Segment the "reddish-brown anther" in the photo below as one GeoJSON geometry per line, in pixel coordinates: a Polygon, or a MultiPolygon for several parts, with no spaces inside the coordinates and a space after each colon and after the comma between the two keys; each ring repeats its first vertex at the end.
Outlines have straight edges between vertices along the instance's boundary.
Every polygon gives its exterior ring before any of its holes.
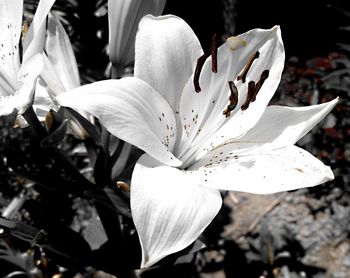
{"type": "Polygon", "coordinates": [[[202,56],[197,59],[197,64],[195,69],[193,81],[195,90],[198,94],[201,90],[199,83],[199,79],[202,68],[207,57],[206,53],[205,55],[204,53],[202,56]]]}
{"type": "Polygon", "coordinates": [[[214,35],[212,37],[211,50],[212,66],[212,71],[213,73],[217,73],[217,42],[216,33],[214,33],[214,35]]]}
{"type": "Polygon", "coordinates": [[[258,93],[260,90],[265,80],[268,78],[269,74],[269,70],[264,70],[261,75],[260,79],[259,80],[256,84],[255,88],[254,93],[251,99],[251,102],[254,102],[258,93]]]}
{"type": "Polygon", "coordinates": [[[255,83],[254,81],[250,81],[248,84],[248,88],[247,97],[245,102],[241,107],[242,110],[246,110],[248,108],[252,98],[254,95],[255,87],[255,83]]]}
{"type": "Polygon", "coordinates": [[[229,100],[230,102],[227,107],[223,112],[223,113],[227,119],[230,115],[232,110],[233,111],[235,109],[238,103],[238,90],[233,81],[228,81],[229,86],[231,94],[230,95],[229,100]]]}

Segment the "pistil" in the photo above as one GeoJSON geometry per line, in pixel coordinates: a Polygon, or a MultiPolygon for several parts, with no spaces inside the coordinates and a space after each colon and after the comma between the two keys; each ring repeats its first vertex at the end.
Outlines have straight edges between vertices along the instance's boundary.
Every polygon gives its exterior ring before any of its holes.
{"type": "Polygon", "coordinates": [[[237,78],[237,80],[242,80],[243,83],[245,83],[247,74],[251,66],[255,59],[259,58],[260,53],[259,52],[258,50],[255,54],[250,57],[242,72],[237,78]]]}
{"type": "Polygon", "coordinates": [[[229,100],[230,102],[226,109],[223,112],[223,116],[224,114],[227,119],[230,115],[232,110],[233,111],[236,107],[238,102],[238,90],[233,81],[228,81],[229,86],[231,94],[230,95],[229,100]]]}

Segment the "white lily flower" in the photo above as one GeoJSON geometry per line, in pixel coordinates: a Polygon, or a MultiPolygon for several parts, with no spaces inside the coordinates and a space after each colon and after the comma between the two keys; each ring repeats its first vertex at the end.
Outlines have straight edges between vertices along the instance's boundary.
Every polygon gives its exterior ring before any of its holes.
{"type": "Polygon", "coordinates": [[[160,15],[165,7],[166,0],[108,0],[109,39],[109,52],[110,60],[113,66],[117,71],[116,75],[121,76],[124,67],[129,65],[134,61],[135,51],[134,44],[135,46],[135,37],[138,25],[142,17],[147,14],[160,15]]]}
{"type": "Polygon", "coordinates": [[[142,267],[148,267],[170,254],[186,248],[199,236],[219,211],[222,201],[218,190],[230,190],[266,194],[316,185],[334,179],[331,169],[309,153],[293,145],[332,110],[338,99],[323,104],[297,108],[268,105],[280,81],[285,57],[280,28],[276,26],[269,30],[255,29],[229,40],[217,49],[213,49],[212,57],[198,59],[203,53],[199,42],[191,28],[180,18],[169,15],[160,17],[146,16],[141,20],[136,38],[135,77],[97,82],[61,95],[57,98],[62,105],[89,112],[98,118],[112,134],[138,147],[146,152],[137,162],[132,175],[131,186],[131,206],[133,218],[142,246],[142,267]],[[200,61],[205,62],[200,73],[200,61]]]}
{"type": "MultiPolygon", "coordinates": [[[[52,109],[57,111],[60,107],[56,100],[56,97],[63,92],[69,91],[81,85],[78,67],[73,49],[69,37],[66,32],[58,17],[50,13],[47,26],[47,34],[45,48],[45,53],[43,54],[44,62],[44,68],[36,85],[36,93],[34,103],[34,108],[37,115],[41,121],[44,121],[48,112],[52,109]]],[[[78,138],[86,138],[86,132],[74,118],[70,118],[69,122],[70,132],[78,138]]],[[[87,113],[80,113],[88,119],[90,118],[87,113]]]]}
{"type": "Polygon", "coordinates": [[[16,109],[20,115],[25,112],[33,103],[34,91],[35,82],[43,67],[43,59],[40,53],[43,51],[45,19],[55,0],[42,0],[40,1],[31,25],[28,32],[23,35],[23,53],[20,53],[20,43],[22,26],[23,0],[2,0],[0,3],[0,99],[0,115],[7,115],[11,113],[16,109]],[[19,61],[22,54],[23,62],[19,61]]]}

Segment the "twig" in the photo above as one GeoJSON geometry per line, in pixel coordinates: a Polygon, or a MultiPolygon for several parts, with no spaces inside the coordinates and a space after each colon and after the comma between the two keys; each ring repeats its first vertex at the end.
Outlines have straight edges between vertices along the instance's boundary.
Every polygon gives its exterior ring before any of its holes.
{"type": "Polygon", "coordinates": [[[249,227],[247,233],[247,234],[253,231],[258,224],[264,216],[270,212],[273,209],[280,203],[280,199],[279,198],[274,200],[264,209],[263,213],[256,217],[249,227]]]}

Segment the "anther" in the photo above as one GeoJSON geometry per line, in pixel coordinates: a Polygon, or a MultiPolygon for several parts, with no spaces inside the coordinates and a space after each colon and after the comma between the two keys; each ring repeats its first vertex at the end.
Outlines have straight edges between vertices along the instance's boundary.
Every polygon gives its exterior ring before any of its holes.
{"type": "Polygon", "coordinates": [[[254,92],[254,94],[251,99],[251,102],[254,102],[258,93],[260,90],[265,80],[268,78],[269,74],[269,70],[264,70],[261,75],[260,79],[256,84],[254,92]]]}
{"type": "Polygon", "coordinates": [[[223,116],[224,114],[227,119],[230,115],[232,110],[233,111],[236,107],[238,102],[238,90],[233,81],[228,81],[231,94],[230,95],[229,100],[230,102],[226,109],[223,112],[223,116]]]}
{"type": "Polygon", "coordinates": [[[202,68],[207,57],[206,53],[205,55],[204,53],[202,56],[197,59],[197,64],[195,69],[193,82],[194,84],[195,90],[198,94],[201,90],[199,83],[199,79],[202,68]]]}
{"type": "Polygon", "coordinates": [[[245,103],[241,106],[241,110],[246,110],[248,108],[252,98],[254,96],[255,88],[255,83],[254,81],[250,81],[248,84],[248,88],[247,97],[245,103]]]}
{"type": "Polygon", "coordinates": [[[255,59],[259,58],[260,53],[259,52],[258,50],[255,54],[250,57],[242,72],[237,78],[237,80],[242,80],[243,83],[245,83],[247,74],[251,66],[255,59]]]}
{"type": "Polygon", "coordinates": [[[212,71],[213,73],[217,73],[217,44],[216,33],[214,33],[214,35],[212,37],[211,50],[212,66],[212,71]]]}
{"type": "Polygon", "coordinates": [[[123,190],[130,191],[130,186],[126,183],[122,181],[117,181],[116,184],[119,189],[123,190]]]}

